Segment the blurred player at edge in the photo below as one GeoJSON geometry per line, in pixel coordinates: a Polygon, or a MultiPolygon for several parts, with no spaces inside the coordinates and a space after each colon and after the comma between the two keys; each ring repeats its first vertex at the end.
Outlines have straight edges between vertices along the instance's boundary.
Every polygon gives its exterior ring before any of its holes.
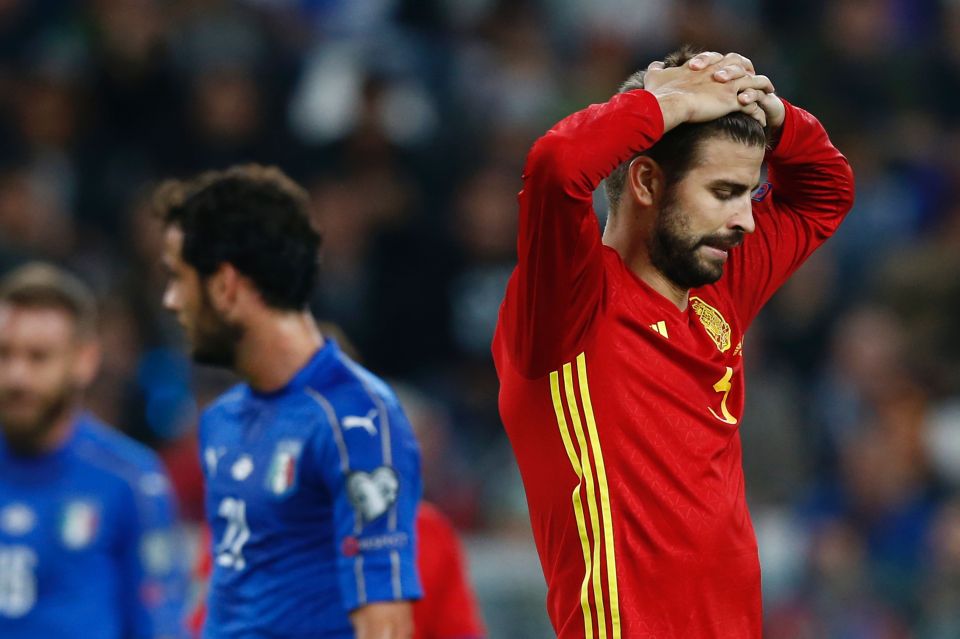
{"type": "MultiPolygon", "coordinates": [[[[414,628],[414,639],[480,639],[486,635],[477,603],[466,573],[466,564],[462,548],[452,525],[444,515],[429,503],[421,502],[416,518],[417,546],[417,563],[423,585],[424,597],[413,604],[414,628]]],[[[205,528],[195,569],[195,579],[203,592],[214,566],[209,550],[209,530],[205,528]]],[[[206,615],[206,603],[201,597],[191,615],[188,624],[195,636],[200,638],[206,615]]]]}
{"type": "Polygon", "coordinates": [[[189,182],[170,182],[158,189],[157,204],[166,224],[163,261],[170,278],[162,301],[184,328],[196,362],[231,368],[245,381],[216,400],[200,418],[200,447],[204,466],[207,516],[213,539],[214,564],[204,636],[210,639],[241,637],[404,639],[412,636],[411,600],[422,596],[414,560],[414,515],[420,494],[419,453],[410,426],[390,388],[344,355],[333,340],[323,338],[306,305],[315,283],[320,237],[311,226],[306,192],[278,170],[252,165],[204,174],[189,182]]]}
{"type": "Polygon", "coordinates": [[[100,357],[94,296],[78,279],[51,266],[34,263],[10,273],[0,283],[0,541],[0,637],[7,639],[72,639],[79,636],[109,639],[148,639],[183,636],[182,617],[186,575],[175,554],[175,509],[169,483],[155,454],[82,411],[82,395],[96,375],[100,357]]]}
{"type": "Polygon", "coordinates": [[[429,503],[422,503],[417,515],[418,547],[418,567],[423,581],[424,598],[414,605],[414,639],[480,639],[486,635],[475,596],[469,583],[463,551],[452,524],[442,513],[429,503]]]}
{"type": "Polygon", "coordinates": [[[837,227],[852,205],[853,181],[849,166],[813,116],[777,97],[770,82],[743,56],[683,51],[632,76],[613,99],[568,116],[535,143],[527,159],[520,201],[518,265],[509,282],[492,348],[501,384],[500,408],[524,481],[535,538],[548,586],[548,613],[560,638],[761,638],[760,571],[756,541],[746,504],[738,429],[744,404],[743,334],[767,299],[837,227]],[[605,177],[610,213],[602,237],[591,205],[593,192],[605,177]],[[762,161],[766,160],[770,182],[759,186],[762,161]]]}

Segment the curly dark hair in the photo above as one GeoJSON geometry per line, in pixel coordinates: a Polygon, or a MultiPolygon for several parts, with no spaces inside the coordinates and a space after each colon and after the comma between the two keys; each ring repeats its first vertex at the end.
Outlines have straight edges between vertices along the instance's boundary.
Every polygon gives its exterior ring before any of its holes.
{"type": "Polygon", "coordinates": [[[281,310],[301,310],[305,308],[316,283],[321,235],[312,225],[309,198],[305,190],[277,168],[253,164],[231,167],[222,171],[209,171],[187,181],[171,180],[160,185],[154,195],[154,206],[166,224],[178,227],[184,234],[182,259],[196,270],[202,279],[212,275],[223,263],[229,263],[254,283],[266,305],[281,310]]]}
{"type": "MultiPolygon", "coordinates": [[[[721,137],[750,146],[765,147],[767,140],[764,129],[756,119],[742,112],[733,112],[712,121],[697,123],[683,123],[665,133],[657,143],[638,155],[645,155],[655,160],[664,171],[668,185],[674,184],[681,179],[693,165],[699,144],[712,137],[721,137]]],[[[605,188],[609,211],[615,213],[619,205],[631,159],[612,171],[605,181],[605,188]]],[[[681,66],[701,51],[691,45],[686,45],[664,57],[665,67],[681,66]]],[[[618,94],[644,88],[645,69],[633,73],[621,86],[618,94]]]]}

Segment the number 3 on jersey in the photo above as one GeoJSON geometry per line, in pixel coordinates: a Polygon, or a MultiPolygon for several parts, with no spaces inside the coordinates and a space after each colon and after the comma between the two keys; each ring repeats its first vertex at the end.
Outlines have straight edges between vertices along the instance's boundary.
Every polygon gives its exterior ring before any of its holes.
{"type": "Polygon", "coordinates": [[[233,568],[237,570],[244,570],[245,562],[243,555],[243,547],[250,537],[250,531],[246,521],[245,510],[246,505],[243,500],[227,497],[221,501],[217,511],[219,516],[227,519],[227,525],[223,537],[214,549],[217,564],[224,567],[233,568]]]}
{"type": "Polygon", "coordinates": [[[720,410],[721,414],[718,415],[712,408],[708,407],[708,409],[714,417],[723,422],[732,425],[738,423],[738,419],[732,415],[727,407],[727,399],[732,387],[731,381],[733,374],[733,368],[728,366],[724,376],[717,382],[713,386],[714,391],[723,394],[721,399],[720,410]]]}

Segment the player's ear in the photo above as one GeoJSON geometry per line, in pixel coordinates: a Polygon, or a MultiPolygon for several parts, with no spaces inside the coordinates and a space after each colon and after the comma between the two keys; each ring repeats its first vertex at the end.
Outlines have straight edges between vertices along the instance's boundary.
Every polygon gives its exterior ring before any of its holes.
{"type": "Polygon", "coordinates": [[[659,203],[665,185],[663,172],[658,163],[651,158],[642,155],[635,158],[628,167],[625,188],[629,196],[639,205],[645,207],[650,207],[659,203]]]}
{"type": "Polygon", "coordinates": [[[214,309],[221,314],[231,314],[236,304],[240,291],[240,274],[232,264],[225,262],[220,264],[217,270],[207,278],[205,284],[208,296],[214,309]]]}
{"type": "Polygon", "coordinates": [[[102,358],[101,348],[98,340],[92,337],[82,338],[77,347],[77,356],[74,361],[74,369],[73,373],[75,381],[80,388],[85,388],[92,384],[98,373],[102,358]]]}

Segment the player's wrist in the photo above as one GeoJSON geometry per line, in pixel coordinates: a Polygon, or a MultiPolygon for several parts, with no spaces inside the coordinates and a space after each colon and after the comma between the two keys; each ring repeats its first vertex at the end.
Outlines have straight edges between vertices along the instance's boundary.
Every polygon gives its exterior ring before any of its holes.
{"type": "Polygon", "coordinates": [[[661,110],[664,126],[664,133],[674,128],[689,119],[691,110],[687,96],[681,92],[666,90],[652,93],[657,100],[661,110]]]}
{"type": "Polygon", "coordinates": [[[771,94],[761,102],[761,108],[763,108],[767,117],[767,125],[766,130],[768,145],[771,149],[775,149],[779,144],[786,119],[786,109],[785,105],[781,99],[771,94]]]}

